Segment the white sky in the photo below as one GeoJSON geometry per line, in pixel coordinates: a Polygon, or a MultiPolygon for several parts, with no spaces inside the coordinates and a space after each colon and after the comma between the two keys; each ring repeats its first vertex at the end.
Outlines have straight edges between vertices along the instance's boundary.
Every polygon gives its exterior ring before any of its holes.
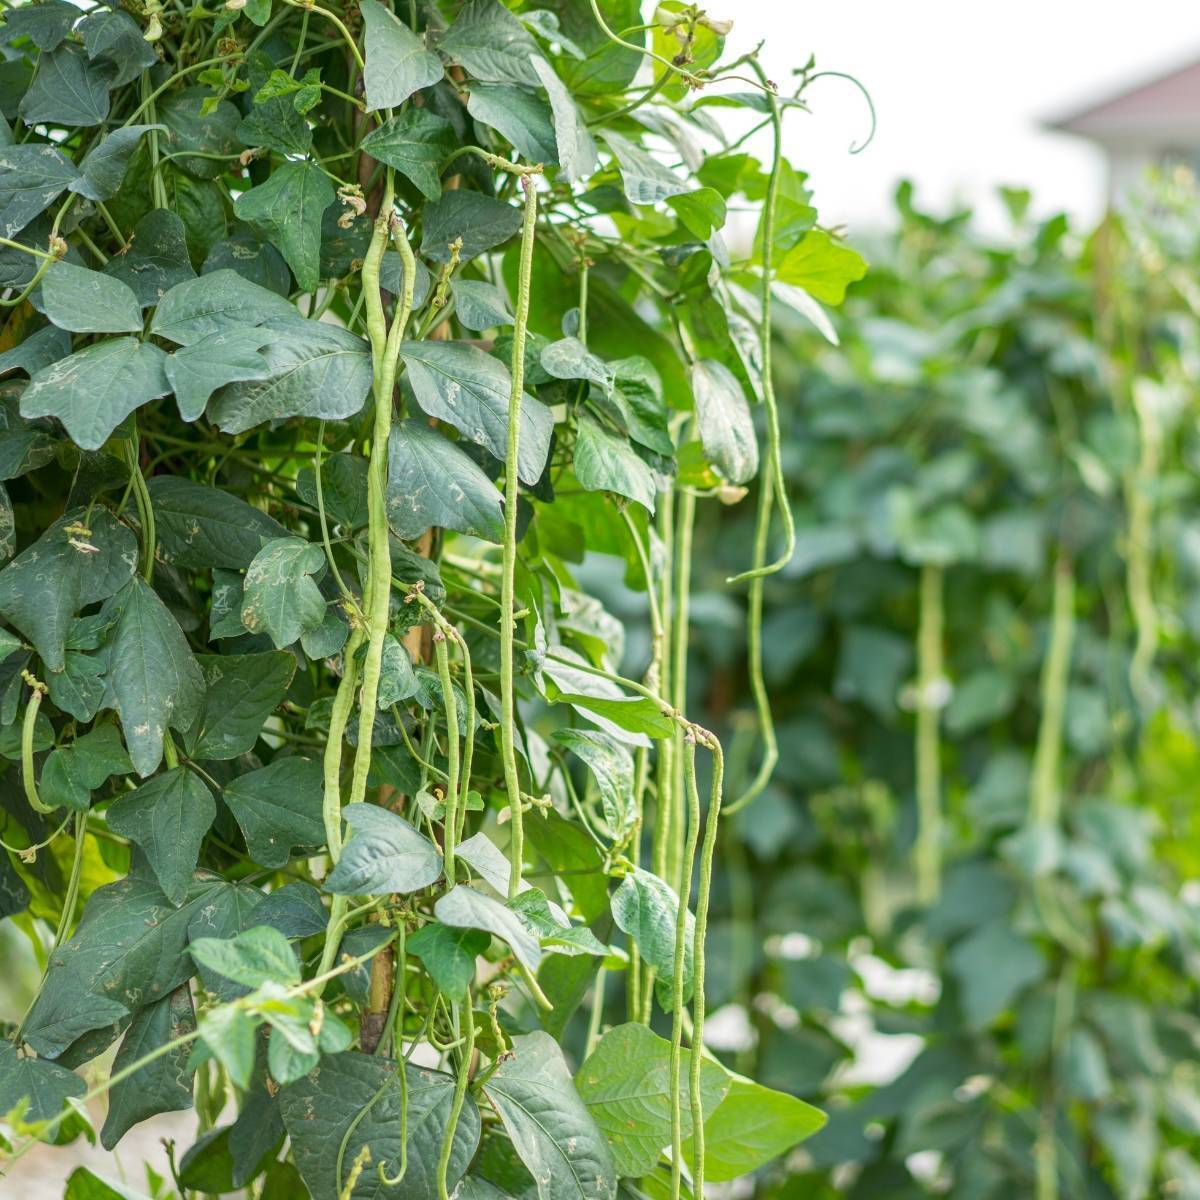
{"type": "Polygon", "coordinates": [[[875,140],[865,152],[851,157],[846,148],[863,138],[870,124],[864,101],[851,84],[833,78],[817,81],[809,92],[810,115],[793,109],[785,124],[785,150],[794,165],[809,172],[823,225],[846,224],[850,236],[888,221],[895,182],[906,176],[916,183],[918,204],[941,211],[955,199],[986,202],[1000,183],[1031,187],[1039,216],[1062,209],[1088,222],[1099,216],[1105,194],[1101,154],[1082,140],[1040,130],[1039,120],[1057,116],[1200,55],[1200,6],[1193,0],[1007,0],[1003,3],[974,0],[832,0],[708,0],[709,13],[736,21],[727,48],[737,54],[765,36],[764,67],[782,86],[791,80],[791,69],[815,53],[818,68],[854,73],[870,91],[879,117],[875,140]]]}

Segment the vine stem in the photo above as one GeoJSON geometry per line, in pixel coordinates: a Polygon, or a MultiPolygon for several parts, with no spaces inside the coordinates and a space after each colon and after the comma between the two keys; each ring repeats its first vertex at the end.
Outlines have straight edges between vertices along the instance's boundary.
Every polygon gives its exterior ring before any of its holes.
{"type": "Polygon", "coordinates": [[[939,731],[944,672],[943,663],[943,568],[933,564],[926,564],[921,568],[915,748],[916,788],[918,824],[914,853],[918,901],[925,906],[935,903],[940,892],[942,828],[939,731]]]}
{"type": "MultiPolygon", "coordinates": [[[[688,653],[690,628],[690,597],[692,546],[695,516],[695,494],[685,490],[680,493],[674,555],[674,595],[675,605],[671,673],[671,704],[676,712],[683,713],[687,706],[688,653]]],[[[684,829],[685,775],[687,768],[684,741],[691,733],[690,727],[677,723],[673,738],[673,783],[671,791],[672,827],[678,832],[671,838],[667,880],[677,891],[687,890],[685,880],[690,880],[690,874],[686,874],[681,857],[684,847],[678,833],[684,829]]]]}
{"type": "Polygon", "coordinates": [[[533,254],[537,213],[537,190],[533,175],[522,175],[521,182],[525,198],[521,237],[518,283],[514,320],[505,466],[505,522],[501,577],[500,662],[501,684],[501,746],[505,787],[512,816],[509,899],[519,894],[522,881],[524,845],[524,832],[515,744],[514,640],[515,636],[515,576],[519,487],[518,463],[521,403],[524,385],[524,357],[529,313],[533,254]]]}
{"type": "Polygon", "coordinates": [[[1139,437],[1139,457],[1135,468],[1126,476],[1125,493],[1128,513],[1126,539],[1127,587],[1136,636],[1129,672],[1131,689],[1144,714],[1153,703],[1154,690],[1151,672],[1159,641],[1159,624],[1152,583],[1154,542],[1153,514],[1153,492],[1162,457],[1162,430],[1151,400],[1145,390],[1133,386],[1133,406],[1139,437]]]}
{"type": "Polygon", "coordinates": [[[475,1044],[475,1029],[470,994],[468,990],[465,1004],[460,1009],[465,1027],[465,1042],[461,1050],[460,1062],[451,1109],[441,1147],[437,1168],[437,1183],[439,1200],[450,1200],[447,1180],[448,1170],[459,1119],[463,1107],[475,1044]]]}
{"type": "Polygon", "coordinates": [[[1057,826],[1061,811],[1060,769],[1067,691],[1074,634],[1074,575],[1071,563],[1065,553],[1060,551],[1055,568],[1050,635],[1040,683],[1041,714],[1036,743],[1030,790],[1030,816],[1033,824],[1045,828],[1057,826]]]}
{"type": "MultiPolygon", "coordinates": [[[[683,1160],[681,1049],[685,1003],[683,997],[687,942],[687,917],[689,912],[690,884],[696,854],[701,816],[695,769],[696,736],[694,730],[689,729],[683,748],[683,774],[688,803],[688,824],[684,850],[676,920],[672,989],[673,1006],[670,1055],[670,1093],[672,1144],[671,1200],[679,1200],[681,1193],[682,1164],[683,1160]]],[[[694,1059],[699,1055],[700,1048],[694,1043],[691,1053],[694,1059]]]]}

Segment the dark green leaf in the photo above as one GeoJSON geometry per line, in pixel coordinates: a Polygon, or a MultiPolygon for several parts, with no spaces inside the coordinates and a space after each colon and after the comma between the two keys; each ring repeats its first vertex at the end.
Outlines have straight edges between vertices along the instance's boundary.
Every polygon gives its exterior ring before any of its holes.
{"type": "Polygon", "coordinates": [[[387,504],[388,522],[398,537],[408,540],[421,536],[429,527],[444,527],[497,542],[503,538],[502,497],[492,480],[462,451],[422,421],[410,418],[394,427],[390,436],[387,504]]]}
{"type": "Polygon", "coordinates": [[[652,471],[627,443],[606,430],[595,420],[583,413],[579,419],[574,455],[574,470],[581,486],[590,491],[608,491],[641,502],[652,514],[655,510],[657,485],[652,471]]]}
{"type": "Polygon", "coordinates": [[[159,304],[167,292],[177,285],[195,277],[188,251],[184,224],[178,215],[165,209],[155,209],[140,219],[135,227],[129,248],[125,252],[112,257],[103,269],[106,274],[123,281],[131,287],[143,307],[159,304]]]}
{"type": "MultiPolygon", "coordinates": [[[[101,1134],[101,1144],[111,1151],[131,1127],[157,1114],[190,1108],[192,1104],[192,1073],[188,1068],[191,1046],[184,1045],[160,1056],[114,1086],[110,1092],[108,1110],[101,1134]]],[[[195,1015],[189,988],[185,985],[140,1011],[131,1024],[112,1065],[113,1075],[170,1042],[196,1029],[195,1015]]]]}
{"type": "Polygon", "coordinates": [[[42,279],[42,299],[48,319],[59,328],[79,333],[102,333],[141,332],[143,324],[140,304],[132,290],[121,280],[65,262],[55,263],[42,279]]]}
{"type": "Polygon", "coordinates": [[[130,160],[143,135],[152,130],[166,130],[163,125],[130,125],[116,129],[106,135],[101,142],[88,152],[81,164],[79,177],[71,181],[68,189],[94,201],[102,201],[114,196],[120,187],[130,160]]]}
{"type": "Polygon", "coordinates": [[[170,390],[164,371],[166,355],[157,347],[128,336],[99,342],[36,372],[21,399],[21,413],[28,417],[54,416],[62,421],[73,441],[83,449],[98,450],[127,416],[151,400],[163,396],[170,390]]]}
{"type": "Polygon", "coordinates": [[[440,42],[441,50],[466,70],[472,78],[488,82],[518,83],[537,88],[540,81],[531,63],[539,54],[536,43],[517,18],[497,0],[467,0],[440,42]]]}
{"type": "Polygon", "coordinates": [[[161,761],[163,736],[169,726],[183,732],[195,721],[203,699],[204,679],[178,624],[160,598],[140,576],[135,576],[106,605],[106,612],[117,619],[109,640],[108,700],[118,712],[133,765],[141,777],[149,776],[161,761]]]}
{"type": "Polygon", "coordinates": [[[150,329],[152,333],[182,345],[191,346],[223,331],[243,329],[276,318],[291,319],[297,317],[297,310],[283,297],[242,277],[233,270],[220,269],[180,283],[167,292],[156,310],[150,329]]]}
{"type": "Polygon", "coordinates": [[[116,66],[103,60],[90,61],[82,50],[69,45],[62,45],[51,53],[41,56],[36,77],[20,104],[20,116],[27,125],[47,124],[74,127],[88,127],[100,124],[107,118],[110,104],[109,92],[117,73],[116,66]]]}
{"type": "Polygon", "coordinates": [[[464,262],[508,240],[520,230],[522,222],[521,210],[512,205],[474,191],[454,190],[445,192],[438,201],[425,206],[423,213],[423,234],[420,253],[435,262],[449,262],[451,255],[450,244],[461,238],[460,260],[464,262]]]}
{"type": "MultiPolygon", "coordinates": [[[[448,422],[470,440],[487,448],[496,458],[505,459],[511,379],[505,365],[473,345],[429,340],[403,343],[400,347],[417,402],[428,415],[448,422]]],[[[526,394],[521,401],[518,476],[527,484],[537,483],[545,466],[554,422],[552,412],[538,400],[526,394]]]]}
{"type": "Polygon", "coordinates": [[[293,849],[321,846],[325,840],[322,806],[323,785],[321,769],[317,762],[305,758],[288,757],[278,759],[267,766],[238,776],[225,787],[223,798],[242,830],[250,857],[263,866],[276,868],[286,866],[293,849]]]}
{"type": "Polygon", "coordinates": [[[475,975],[476,958],[488,948],[490,937],[486,932],[476,929],[454,928],[433,920],[408,938],[407,952],[419,958],[438,987],[449,999],[458,1000],[464,996],[475,975]]]}
{"type": "Polygon", "coordinates": [[[200,655],[197,660],[204,674],[206,689],[204,699],[197,721],[186,734],[185,743],[190,757],[202,760],[229,760],[253,750],[265,722],[283,699],[294,675],[296,663],[293,655],[281,651],[241,655],[200,655]]]}
{"type": "Polygon", "coordinates": [[[212,394],[227,383],[266,379],[272,371],[260,349],[272,339],[271,331],[261,329],[241,329],[222,332],[194,345],[182,347],[167,357],[163,368],[175,395],[181,418],[189,422],[197,420],[203,413],[212,394]]]}
{"type": "Polygon", "coordinates": [[[455,316],[464,327],[477,332],[514,323],[506,298],[497,286],[479,280],[457,279],[450,286],[455,305],[455,316]]]}
{"type": "Polygon", "coordinates": [[[511,143],[519,155],[531,162],[556,164],[558,160],[554,128],[550,108],[540,97],[525,88],[504,84],[474,83],[470,88],[467,105],[469,112],[475,120],[496,130],[511,143]]]}
{"type": "MultiPolygon", "coordinates": [[[[325,1058],[309,1076],[284,1088],[279,1096],[296,1163],[312,1196],[339,1197],[352,1165],[365,1144],[371,1148],[371,1168],[362,1172],[349,1200],[435,1200],[437,1193],[437,1164],[453,1101],[455,1081],[451,1075],[410,1064],[405,1065],[407,1088],[407,1171],[401,1185],[385,1190],[376,1169],[381,1164],[394,1176],[400,1162],[400,1090],[395,1061],[353,1052],[325,1058]],[[340,1154],[343,1174],[337,1175],[340,1154]]],[[[468,1093],[455,1129],[447,1183],[452,1192],[474,1155],[480,1136],[480,1119],[475,1101],[468,1093]]]]}
{"type": "Polygon", "coordinates": [[[87,1089],[81,1077],[52,1062],[23,1056],[11,1040],[0,1041],[0,1113],[7,1113],[23,1101],[28,1102],[23,1119],[27,1122],[38,1122],[52,1119],[57,1116],[68,1099],[81,1097],[87,1089]]]}
{"type": "Polygon", "coordinates": [[[483,1088],[496,1109],[522,1161],[536,1182],[538,1200],[614,1200],[617,1193],[617,1170],[608,1142],[577,1092],[560,1046],[547,1034],[541,1031],[513,1038],[511,1058],[504,1061],[486,1081],[483,1088]]]}
{"type": "Polygon", "coordinates": [[[0,148],[0,235],[11,239],[52,203],[78,174],[77,169],[58,149],[48,144],[32,142],[0,148]]]}
{"type": "Polygon", "coordinates": [[[129,838],[143,850],[165,895],[174,903],[179,903],[186,894],[204,837],[216,816],[216,805],[208,788],[193,772],[182,766],[156,777],[115,801],[107,811],[107,822],[114,832],[129,838]]]}
{"type": "Polygon", "coordinates": [[[416,91],[433,85],[443,78],[444,68],[438,56],[426,48],[422,39],[377,0],[359,0],[364,24],[365,92],[368,112],[386,108],[398,108],[416,91]]]}
{"type": "Polygon", "coordinates": [[[425,108],[411,107],[372,130],[362,141],[361,148],[377,161],[392,167],[410,180],[424,196],[431,200],[439,199],[442,191],[440,176],[441,165],[457,146],[453,128],[448,121],[425,108]]]}
{"type": "MultiPolygon", "coordinates": [[[[349,529],[361,528],[368,523],[367,487],[367,463],[363,458],[350,454],[340,453],[323,458],[321,470],[322,498],[328,519],[349,529]]],[[[315,509],[318,505],[315,472],[312,467],[303,467],[297,476],[296,487],[301,499],[315,509]]]]}
{"type": "Polygon", "coordinates": [[[442,859],[436,846],[400,817],[389,810],[375,805],[357,803],[344,807],[341,815],[351,829],[351,834],[334,869],[325,882],[326,890],[336,894],[358,895],[411,894],[433,883],[441,875],[442,859]]]}
{"type": "Polygon", "coordinates": [[[100,660],[83,654],[67,652],[63,672],[49,672],[47,678],[51,699],[56,707],[83,722],[91,721],[95,716],[103,700],[105,664],[100,660]]]}
{"type": "Polygon", "coordinates": [[[234,210],[238,217],[259,228],[278,249],[291,268],[301,289],[309,292],[316,288],[320,277],[321,214],[335,201],[335,191],[327,176],[316,164],[307,162],[288,162],[271,173],[266,182],[241,194],[235,201],[234,210]]]}
{"type": "Polygon", "coordinates": [[[98,9],[91,12],[78,24],[77,31],[82,37],[89,58],[109,64],[116,70],[111,82],[113,87],[119,87],[137,78],[143,70],[156,64],[158,60],[153,45],[146,41],[144,31],[128,13],[119,9],[111,10],[98,9]]]}
{"type": "Polygon", "coordinates": [[[74,5],[61,0],[46,0],[43,2],[6,10],[4,23],[0,30],[0,39],[5,45],[24,37],[28,38],[40,51],[52,51],[66,38],[80,14],[80,10],[74,5]]]}
{"type": "Polygon", "coordinates": [[[435,916],[444,924],[458,928],[482,930],[498,937],[509,945],[518,959],[532,974],[536,974],[542,956],[538,938],[532,935],[520,918],[512,909],[471,887],[460,885],[452,888],[437,901],[434,908],[435,916]]]}
{"type": "Polygon", "coordinates": [[[240,114],[236,106],[226,100],[220,100],[211,109],[206,103],[213,95],[206,87],[189,87],[182,90],[169,93],[157,103],[157,117],[171,130],[167,145],[171,154],[182,156],[172,160],[174,165],[187,174],[202,180],[216,179],[230,169],[242,147],[237,135],[240,114]]]}

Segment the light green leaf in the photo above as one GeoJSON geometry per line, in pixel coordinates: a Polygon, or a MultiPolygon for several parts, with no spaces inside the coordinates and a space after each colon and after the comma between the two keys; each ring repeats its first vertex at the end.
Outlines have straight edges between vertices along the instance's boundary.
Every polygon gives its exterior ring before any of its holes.
{"type": "MultiPolygon", "coordinates": [[[[450,423],[466,437],[484,447],[500,460],[505,459],[511,378],[503,363],[476,347],[463,343],[428,340],[402,343],[400,347],[417,402],[428,415],[450,423]]],[[[540,478],[547,459],[554,420],[550,409],[527,393],[521,401],[518,475],[522,482],[532,485],[540,478]]]]}
{"type": "Polygon", "coordinates": [[[472,78],[487,82],[524,84],[535,88],[541,83],[531,63],[540,53],[534,40],[517,18],[497,0],[467,0],[439,43],[441,51],[463,67],[472,78]]]}
{"type": "Polygon", "coordinates": [[[727,213],[726,205],[721,193],[712,188],[704,187],[696,190],[669,197],[667,201],[668,206],[676,213],[684,227],[695,237],[705,241],[724,226],[727,213]]]}
{"type": "MultiPolygon", "coordinates": [[[[405,1063],[407,1090],[407,1170],[402,1184],[387,1191],[380,1182],[376,1167],[382,1166],[393,1176],[398,1170],[401,1151],[401,1095],[396,1062],[383,1057],[349,1052],[324,1058],[316,1071],[280,1091],[280,1104],[295,1160],[311,1196],[340,1197],[349,1169],[365,1145],[370,1147],[371,1168],[362,1172],[348,1200],[433,1200],[437,1195],[437,1166],[444,1134],[449,1125],[455,1087],[453,1075],[405,1063]],[[342,1177],[336,1173],[341,1146],[342,1177]]],[[[455,1131],[446,1183],[452,1193],[471,1161],[479,1142],[480,1120],[477,1105],[468,1091],[455,1131]]]]}
{"type": "Polygon", "coordinates": [[[503,538],[502,500],[498,488],[463,451],[422,421],[411,418],[394,427],[390,436],[387,500],[388,523],[397,536],[408,541],[418,537],[431,527],[441,527],[498,542],[503,538]]]}
{"type": "Polygon", "coordinates": [[[569,90],[549,63],[536,55],[531,61],[534,70],[548,94],[552,111],[558,162],[566,179],[571,182],[582,180],[594,171],[598,163],[597,147],[569,90]]]}
{"type": "MultiPolygon", "coordinates": [[[[784,1154],[819,1130],[826,1122],[827,1116],[818,1109],[791,1095],[768,1088],[737,1075],[731,1075],[729,1092],[717,1108],[704,1122],[706,1178],[715,1183],[746,1177],[760,1167],[784,1154]]],[[[684,1161],[690,1161],[694,1153],[690,1137],[684,1147],[684,1161]]]]}
{"type": "Polygon", "coordinates": [[[605,820],[614,836],[622,835],[631,825],[637,816],[633,802],[634,772],[633,757],[628,748],[616,739],[600,731],[576,729],[561,729],[554,734],[555,740],[569,749],[589,767],[596,781],[605,820]]]}
{"type": "Polygon", "coordinates": [[[110,636],[106,702],[117,709],[132,763],[142,778],[152,774],[161,761],[163,736],[168,726],[184,731],[195,721],[203,699],[204,683],[202,674],[174,617],[147,583],[137,575],[106,603],[105,612],[116,620],[110,636]]]}
{"type": "Polygon", "coordinates": [[[442,859],[437,847],[402,818],[389,810],[376,805],[356,803],[343,807],[342,816],[351,829],[351,834],[334,869],[325,882],[325,889],[335,894],[360,895],[411,894],[433,883],[441,875],[442,859]]]}
{"type": "MultiPolygon", "coordinates": [[[[667,884],[646,869],[635,868],[622,881],[611,899],[612,914],[617,926],[631,938],[646,963],[655,968],[658,978],[658,996],[664,1010],[670,1011],[674,1008],[673,985],[676,935],[678,920],[679,898],[667,884]]],[[[690,1000],[693,984],[693,954],[694,918],[688,910],[686,921],[682,1004],[690,1000]]]]}
{"type": "Polygon", "coordinates": [[[196,722],[187,732],[185,743],[189,756],[201,760],[229,760],[249,752],[255,746],[264,723],[284,698],[295,671],[295,659],[287,652],[278,651],[239,655],[199,655],[198,662],[205,677],[205,698],[196,722]]]}
{"type": "Polygon", "coordinates": [[[587,490],[613,492],[643,504],[652,514],[655,510],[657,485],[652,471],[627,442],[611,433],[590,416],[580,414],[574,453],[574,470],[580,485],[587,490]]]}
{"type": "Polygon", "coordinates": [[[262,511],[227,493],[179,476],[158,475],[149,480],[148,486],[155,512],[160,554],[163,560],[182,569],[227,568],[247,568],[267,542],[286,536],[286,530],[262,511]]]}
{"type": "Polygon", "coordinates": [[[216,816],[216,805],[208,788],[193,772],[182,766],[158,776],[117,800],[108,808],[106,816],[109,828],[141,847],[165,895],[174,903],[179,903],[186,894],[204,837],[216,816]]]}
{"type": "Polygon", "coordinates": [[[433,85],[444,77],[444,67],[439,57],[425,47],[423,40],[377,0],[359,0],[365,31],[364,35],[365,61],[364,84],[368,112],[386,108],[397,108],[419,90],[433,85]]]}
{"type": "Polygon", "coordinates": [[[517,1153],[535,1181],[537,1200],[614,1200],[617,1193],[617,1169],[607,1141],[576,1090],[560,1046],[547,1033],[539,1031],[513,1038],[512,1057],[502,1062],[484,1084],[484,1090],[500,1116],[517,1153]]]}
{"type": "MultiPolygon", "coordinates": [[[[320,280],[321,216],[335,200],[335,191],[327,176],[316,164],[308,162],[288,162],[272,172],[264,183],[243,193],[235,200],[234,211],[238,218],[258,227],[278,249],[291,268],[300,288],[305,291],[314,291],[320,280]]],[[[363,0],[364,7],[376,0],[363,0]]]]}
{"type": "Polygon", "coordinates": [[[0,1114],[7,1113],[25,1100],[24,1120],[31,1123],[49,1120],[57,1116],[69,1098],[80,1098],[87,1090],[83,1080],[72,1072],[43,1058],[34,1059],[20,1054],[13,1040],[5,1039],[0,1042],[0,1114]]]}
{"type": "Polygon", "coordinates": [[[692,190],[692,185],[676,176],[657,158],[631,141],[615,133],[604,132],[604,139],[617,160],[626,197],[634,205],[653,205],[672,197],[692,190]]]}
{"type": "Polygon", "coordinates": [[[49,672],[63,671],[66,641],[76,614],[83,607],[109,598],[133,575],[137,564],[137,541],[131,530],[120,524],[104,509],[94,510],[86,527],[82,522],[85,511],[77,508],[53,523],[42,536],[0,572],[0,613],[33,644],[49,672]]]}
{"type": "Polygon", "coordinates": [[[262,350],[270,371],[264,380],[230,384],[210,402],[209,417],[225,433],[241,433],[264,421],[300,416],[339,421],[359,412],[371,388],[371,360],[366,342],[344,328],[320,321],[293,317],[268,322],[272,341],[262,350]]]}
{"type": "Polygon", "coordinates": [[[164,365],[165,374],[175,395],[181,418],[188,423],[202,416],[212,393],[232,382],[262,380],[272,373],[266,357],[259,350],[272,339],[272,332],[264,329],[231,329],[215,335],[195,345],[182,347],[166,357],[164,365]]]}
{"type": "Polygon", "coordinates": [[[121,280],[62,261],[53,265],[42,279],[42,298],[47,318],[59,328],[79,333],[100,333],[141,332],[143,325],[141,307],[133,291],[121,280]]]}
{"type": "Polygon", "coordinates": [[[482,930],[497,936],[509,945],[518,959],[531,973],[536,974],[541,958],[539,940],[533,936],[517,914],[500,902],[468,886],[458,885],[446,892],[435,904],[434,913],[438,920],[449,926],[482,930]]]}
{"type": "Polygon", "coordinates": [[[440,177],[441,166],[457,144],[452,125],[444,118],[424,108],[411,107],[370,131],[361,143],[361,149],[377,161],[392,167],[411,181],[426,198],[436,201],[442,193],[440,177]]]}
{"type": "Polygon", "coordinates": [[[457,189],[444,192],[440,199],[425,206],[422,216],[423,226],[421,254],[437,263],[449,262],[451,255],[450,244],[461,238],[460,261],[464,262],[507,241],[521,229],[522,211],[513,205],[475,191],[457,189]]]}
{"type": "Polygon", "coordinates": [[[234,1085],[244,1090],[249,1087],[255,1063],[257,1020],[242,1009],[227,1004],[209,1010],[199,1021],[200,1038],[205,1048],[221,1063],[234,1085]]]}
{"type": "Polygon", "coordinates": [[[129,125],[112,130],[84,157],[80,169],[81,174],[68,185],[69,190],[93,201],[102,201],[116,195],[124,178],[127,166],[143,135],[152,130],[166,131],[164,125],[129,125]]]}
{"type": "MultiPolygon", "coordinates": [[[[102,1146],[111,1151],[131,1127],[157,1114],[191,1108],[193,1095],[193,1072],[188,1068],[191,1046],[183,1045],[158,1057],[113,1086],[108,1095],[108,1109],[100,1137],[102,1146]]],[[[184,985],[140,1011],[131,1023],[112,1065],[114,1075],[170,1042],[196,1029],[195,1013],[189,988],[184,985]]]]}
{"type": "Polygon", "coordinates": [[[801,287],[815,299],[824,303],[838,305],[844,300],[846,288],[850,283],[863,279],[868,265],[855,251],[835,241],[824,231],[812,230],[778,262],[774,277],[780,282],[801,287]]]}
{"type": "MultiPolygon", "coordinates": [[[[630,1023],[618,1026],[605,1033],[579,1070],[576,1083],[582,1099],[608,1141],[620,1176],[639,1177],[652,1172],[672,1137],[670,1042],[654,1033],[648,1026],[630,1023]]],[[[706,1119],[717,1109],[730,1089],[730,1077],[720,1064],[703,1057],[700,1068],[701,1107],[706,1119]]],[[[691,1138],[693,1126],[689,1097],[690,1050],[683,1049],[680,1063],[682,1137],[691,1138]]]]}
{"type": "Polygon", "coordinates": [[[154,334],[185,346],[195,345],[228,330],[241,330],[275,318],[295,318],[299,313],[287,299],[244,278],[233,270],[220,269],[180,283],[168,291],[155,311],[150,330],[154,334]]]}
{"type": "Polygon", "coordinates": [[[493,328],[513,324],[513,317],[504,294],[494,285],[478,280],[460,278],[451,283],[451,291],[455,304],[455,316],[465,328],[478,332],[493,328]]]}
{"type": "Polygon", "coordinates": [[[462,1000],[475,975],[477,957],[488,949],[490,936],[482,930],[454,928],[433,920],[409,936],[407,943],[407,952],[419,958],[442,993],[452,1000],[462,1000]]]}
{"type": "Polygon", "coordinates": [[[36,372],[21,398],[21,414],[27,417],[58,417],[75,443],[84,450],[98,450],[126,416],[151,400],[167,394],[171,390],[164,371],[166,355],[157,347],[128,336],[96,343],[36,372]]]}
{"type": "Polygon", "coordinates": [[[245,577],[241,616],[244,627],[251,632],[266,632],[279,649],[292,645],[305,633],[318,628],[325,616],[326,603],[313,577],[324,570],[325,560],[322,548],[295,537],[282,537],[267,543],[250,564],[245,577]]]}
{"type": "Polygon", "coordinates": [[[298,984],[301,978],[300,965],[290,944],[284,935],[270,926],[257,925],[231,938],[199,938],[191,942],[188,949],[194,959],[211,970],[234,982],[253,988],[269,982],[288,987],[298,984]]]}
{"type": "Polygon", "coordinates": [[[758,445],[753,421],[745,394],[738,380],[726,366],[712,359],[700,359],[692,365],[691,384],[695,402],[696,424],[706,455],[728,481],[735,484],[747,483],[758,471],[758,445]]]}
{"type": "Polygon", "coordinates": [[[52,203],[78,174],[77,168],[55,147],[40,141],[0,148],[0,235],[11,239],[52,203]]]}
{"type": "Polygon", "coordinates": [[[224,789],[223,798],[242,831],[251,858],[264,867],[279,868],[287,865],[293,848],[319,847],[326,840],[322,814],[323,781],[320,764],[307,758],[286,757],[234,778],[224,789]]]}
{"type": "Polygon", "coordinates": [[[63,44],[49,54],[41,54],[35,79],[20,101],[20,116],[27,126],[46,124],[73,127],[89,127],[101,124],[108,116],[110,104],[109,92],[117,72],[114,66],[104,61],[90,62],[84,52],[73,45],[63,44]]]}
{"type": "Polygon", "coordinates": [[[518,155],[533,163],[558,163],[557,146],[550,108],[539,96],[521,87],[506,84],[474,82],[470,87],[467,103],[469,113],[478,122],[496,130],[513,145],[518,155]]]}
{"type": "Polygon", "coordinates": [[[612,381],[611,373],[602,359],[589,351],[579,339],[574,337],[565,337],[543,347],[539,357],[542,368],[553,377],[559,379],[585,379],[607,390],[612,381]]]}

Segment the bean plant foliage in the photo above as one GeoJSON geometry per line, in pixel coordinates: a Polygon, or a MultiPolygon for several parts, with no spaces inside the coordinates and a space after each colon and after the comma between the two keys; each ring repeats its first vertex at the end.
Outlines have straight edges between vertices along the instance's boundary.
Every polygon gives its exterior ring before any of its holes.
{"type": "MultiPolygon", "coordinates": [[[[106,1096],[105,1150],[150,1116],[195,1105],[200,1137],[145,1183],[154,1194],[570,1200],[702,1195],[705,1183],[785,1170],[788,1152],[823,1123],[818,1109],[724,1068],[703,1047],[707,915],[723,788],[721,742],[687,713],[688,597],[696,504],[739,504],[756,481],[756,536],[732,585],[760,609],[773,524],[790,540],[771,378],[771,287],[783,284],[835,305],[865,265],[817,222],[803,176],[780,157],[780,120],[801,98],[767,80],[754,54],[723,63],[728,23],[674,0],[645,13],[634,0],[301,3],[279,0],[89,8],[48,0],[7,8],[0,31],[0,271],[7,317],[0,345],[0,756],[0,914],[28,936],[43,972],[33,1003],[0,1044],[4,1155],[20,1157],[37,1140],[95,1139],[84,1103],[106,1096]],[[623,676],[624,626],[579,583],[578,564],[598,553],[643,597],[652,632],[643,675],[623,676]],[[738,240],[721,234],[734,208],[755,214],[738,240]],[[755,128],[775,147],[764,163],[743,148],[755,128]]],[[[80,1167],[67,1186],[71,1197],[134,1195],[80,1167]]],[[[745,800],[763,789],[778,753],[770,735],[745,800]]]]}

